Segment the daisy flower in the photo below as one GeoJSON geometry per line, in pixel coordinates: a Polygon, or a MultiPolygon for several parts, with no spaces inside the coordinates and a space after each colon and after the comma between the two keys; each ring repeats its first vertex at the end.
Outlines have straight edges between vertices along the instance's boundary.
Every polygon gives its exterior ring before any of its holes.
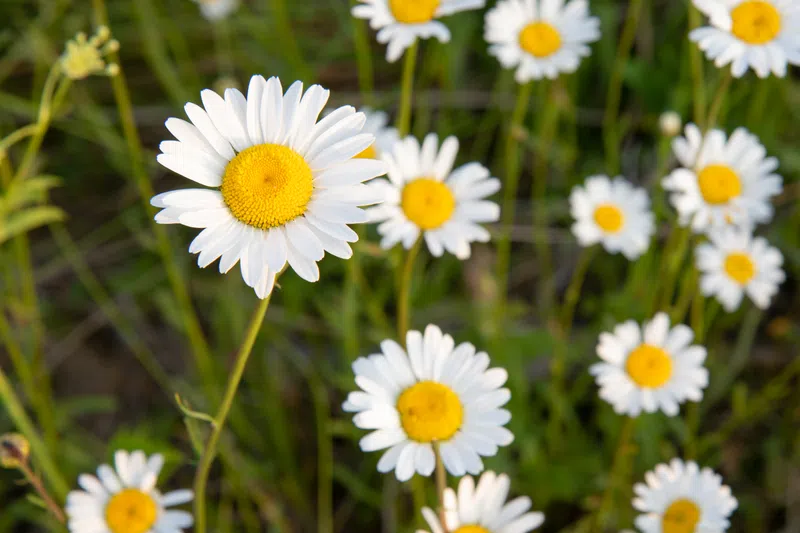
{"type": "MultiPolygon", "coordinates": [[[[457,494],[451,487],[444,490],[445,528],[434,511],[427,507],[422,509],[423,516],[431,529],[432,533],[442,533],[446,531],[454,533],[526,533],[539,527],[545,520],[542,512],[528,512],[532,504],[531,499],[525,496],[518,497],[506,504],[510,484],[509,477],[505,474],[498,475],[488,470],[480,477],[477,486],[471,476],[463,476],[459,482],[457,494]]],[[[422,531],[416,533],[428,533],[422,531]]]]}
{"type": "Polygon", "coordinates": [[[687,400],[698,402],[702,397],[702,391],[708,384],[708,371],[702,366],[706,356],[706,348],[691,344],[695,333],[686,325],[677,325],[671,329],[668,314],[662,312],[641,326],[631,320],[616,326],[613,333],[601,333],[596,351],[603,362],[590,366],[590,373],[596,377],[600,397],[612,405],[616,413],[636,417],[643,411],[650,413],[660,410],[669,416],[675,416],[679,410],[679,404],[687,400]]]}
{"type": "Polygon", "coordinates": [[[371,134],[375,137],[375,142],[355,157],[369,159],[380,159],[383,153],[390,153],[394,145],[399,139],[398,131],[394,128],[389,126],[389,117],[384,111],[378,111],[365,107],[360,110],[366,117],[366,122],[361,132],[371,134]]]}
{"type": "Polygon", "coordinates": [[[576,71],[582,58],[592,54],[588,44],[600,38],[600,22],[598,18],[590,16],[588,0],[571,0],[565,4],[563,0],[503,0],[486,13],[484,38],[490,44],[489,53],[497,58],[504,68],[516,68],[516,82],[521,83],[544,78],[555,79],[561,72],[570,73],[576,71]]]}
{"type": "Polygon", "coordinates": [[[654,216],[650,209],[650,200],[645,190],[634,186],[620,176],[612,180],[603,175],[588,177],[584,186],[575,186],[570,195],[570,209],[575,222],[571,229],[581,246],[587,247],[600,242],[608,253],[623,253],[627,259],[634,260],[648,249],[651,238],[655,231],[654,216]]]}
{"type": "Polygon", "coordinates": [[[733,228],[726,228],[708,233],[710,242],[698,245],[696,249],[696,264],[701,273],[700,287],[703,294],[707,296],[714,295],[727,312],[733,312],[738,308],[745,292],[759,309],[767,309],[773,296],[778,292],[778,287],[785,279],[785,274],[781,267],[783,263],[783,256],[777,248],[770,246],[766,239],[752,236],[748,231],[737,230],[733,228]]]}
{"type": "Polygon", "coordinates": [[[178,141],[162,141],[157,161],[167,168],[207,188],[183,189],[156,195],[150,203],[162,209],[156,216],[156,222],[204,229],[192,242],[189,251],[198,255],[198,265],[204,268],[220,257],[219,270],[225,274],[239,261],[244,281],[263,299],[271,293],[276,276],[288,264],[302,278],[313,283],[319,279],[318,261],[328,252],[338,257],[348,258],[353,254],[347,242],[357,241],[357,234],[346,225],[366,221],[366,213],[357,206],[374,203],[373,192],[361,183],[385,172],[381,161],[354,158],[374,142],[373,135],[360,133],[367,118],[350,106],[340,107],[321,120],[316,121],[329,97],[330,92],[315,84],[304,93],[302,83],[296,82],[284,94],[279,79],[252,76],[246,97],[237,89],[226,89],[224,99],[212,90],[204,90],[201,95],[205,109],[189,102],[185,108],[191,123],[173,117],[165,125],[178,141]]]}
{"type": "Polygon", "coordinates": [[[681,225],[691,225],[692,230],[697,233],[704,232],[713,227],[719,227],[731,224],[743,227],[768,222],[774,213],[769,199],[782,191],[782,178],[774,173],[778,166],[778,159],[766,156],[766,150],[757,137],[743,128],[737,128],[728,139],[722,130],[714,129],[703,135],[696,125],[688,124],[685,129],[685,137],[677,137],[672,144],[675,155],[683,167],[675,170],[662,181],[663,188],[671,192],[670,201],[677,210],[681,225]]]}
{"type": "Polygon", "coordinates": [[[179,533],[193,525],[192,515],[185,511],[167,509],[173,506],[189,502],[194,498],[191,490],[173,491],[162,495],[155,487],[158,476],[164,461],[160,453],[148,457],[141,451],[128,452],[120,450],[115,453],[115,468],[105,464],[97,468],[97,477],[89,474],[79,475],[78,484],[83,489],[70,492],[67,497],[66,509],[69,531],[73,533],[179,533]]]}
{"type": "Polygon", "coordinates": [[[483,8],[486,0],[359,0],[359,4],[352,8],[352,15],[357,18],[369,20],[371,29],[378,30],[377,39],[379,43],[388,44],[386,59],[390,62],[395,62],[419,37],[424,39],[435,37],[441,42],[450,42],[450,33],[447,27],[436,19],[462,11],[483,8]]]}
{"type": "Polygon", "coordinates": [[[722,477],[708,468],[700,469],[696,463],[683,461],[676,458],[668,464],[660,464],[645,474],[645,483],[634,484],[634,492],[636,496],[633,501],[634,508],[643,513],[635,519],[635,525],[643,533],[723,533],[729,526],[729,517],[738,505],[728,486],[722,484],[722,477]]]}
{"type": "Polygon", "coordinates": [[[410,249],[422,233],[431,253],[439,258],[445,250],[463,260],[471,255],[470,242],[488,242],[491,234],[478,223],[498,221],[499,205],[484,199],[499,190],[501,181],[490,176],[489,170],[475,161],[452,170],[460,144],[454,136],[446,138],[439,149],[438,135],[428,134],[421,147],[415,138],[410,136],[396,143],[391,153],[383,153],[383,160],[388,166],[388,179],[375,180],[369,184],[384,203],[368,210],[370,222],[379,222],[378,231],[382,237],[381,246],[387,250],[400,241],[406,249],[410,249]]]}
{"type": "Polygon", "coordinates": [[[437,444],[445,467],[452,475],[477,474],[483,470],[482,456],[494,456],[499,447],[512,443],[513,434],[503,426],[510,420],[510,411],[500,408],[510,400],[510,391],[502,386],[507,381],[507,372],[501,368],[489,368],[489,356],[468,342],[456,346],[452,337],[444,334],[437,326],[429,325],[424,332],[408,331],[406,339],[407,350],[391,339],[381,342],[382,353],[360,358],[353,363],[356,384],[363,390],[350,393],[343,406],[344,411],[357,413],[353,419],[356,426],[362,429],[374,430],[360,441],[361,449],[366,452],[387,449],[376,466],[382,474],[394,470],[398,480],[407,481],[416,472],[424,476],[430,476],[435,466],[433,444],[437,444]]]}
{"type": "Polygon", "coordinates": [[[239,0],[194,0],[199,5],[202,15],[208,20],[213,22],[224,19],[234,11],[235,11],[239,4],[239,0]]]}
{"type": "Polygon", "coordinates": [[[714,60],[717,67],[722,67],[730,63],[733,76],[738,78],[744,75],[748,68],[752,68],[760,78],[766,78],[771,72],[780,77],[786,77],[787,64],[800,65],[800,4],[795,0],[693,0],[694,5],[709,17],[711,26],[697,28],[689,34],[690,40],[697,42],[708,58],[714,60]]]}

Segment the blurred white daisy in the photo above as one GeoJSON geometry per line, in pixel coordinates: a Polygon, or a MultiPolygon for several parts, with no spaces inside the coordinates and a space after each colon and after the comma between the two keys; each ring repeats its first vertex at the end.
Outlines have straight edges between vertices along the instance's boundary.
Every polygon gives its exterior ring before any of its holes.
{"type": "Polygon", "coordinates": [[[702,399],[703,389],[708,385],[708,371],[702,366],[707,353],[704,347],[691,344],[694,334],[690,327],[681,324],[670,328],[670,322],[666,313],[661,312],[640,327],[637,323],[631,320],[616,326],[613,333],[601,333],[596,351],[603,362],[590,366],[590,373],[596,377],[600,397],[610,403],[618,414],[637,416],[643,411],[650,413],[660,410],[669,416],[675,416],[679,411],[679,404],[687,400],[698,402],[702,399]]]}
{"type": "Polygon", "coordinates": [[[634,186],[620,176],[612,180],[603,175],[588,177],[584,186],[574,186],[569,198],[571,213],[575,221],[571,229],[581,246],[587,247],[600,242],[609,253],[623,253],[627,259],[634,260],[648,250],[651,237],[655,231],[654,216],[650,209],[650,200],[645,190],[634,186]]]}
{"type": "Polygon", "coordinates": [[[588,0],[571,0],[565,4],[564,0],[501,0],[494,8],[486,13],[484,38],[490,44],[489,53],[497,58],[504,68],[516,68],[516,81],[520,83],[543,78],[555,79],[561,72],[570,73],[576,71],[582,58],[592,54],[588,44],[600,38],[600,22],[598,18],[590,16],[588,0]]]}
{"type": "Polygon", "coordinates": [[[674,138],[672,146],[676,156],[683,167],[675,170],[663,179],[662,184],[665,189],[672,192],[669,199],[677,210],[681,225],[690,225],[695,233],[705,232],[711,228],[732,225],[743,227],[769,222],[773,214],[770,198],[782,192],[782,177],[774,173],[779,164],[776,158],[766,156],[766,150],[757,137],[743,128],[737,128],[728,139],[722,130],[714,129],[703,135],[695,124],[688,124],[685,128],[685,137],[674,138]]]}
{"type": "Polygon", "coordinates": [[[179,533],[193,525],[193,517],[189,512],[167,508],[190,502],[193,498],[192,490],[177,490],[162,495],[156,488],[156,481],[164,462],[161,454],[155,454],[147,458],[142,451],[127,452],[119,450],[115,454],[115,468],[104,464],[97,469],[97,477],[85,473],[79,476],[78,483],[83,490],[72,491],[67,495],[66,511],[68,518],[68,530],[73,533],[179,533]]]}
{"type": "Polygon", "coordinates": [[[372,134],[375,138],[375,142],[355,157],[369,159],[380,159],[383,153],[390,153],[393,147],[399,138],[397,129],[389,126],[389,116],[384,112],[365,107],[360,110],[366,117],[366,122],[362,130],[363,133],[372,134]]]}
{"type": "Polygon", "coordinates": [[[645,483],[634,484],[634,492],[633,507],[642,513],[635,520],[636,527],[643,533],[723,533],[730,526],[728,518],[738,506],[737,500],[732,496],[730,488],[722,483],[722,477],[708,468],[699,469],[695,462],[685,462],[676,458],[668,464],[660,464],[645,474],[645,483]]]}
{"type": "Polygon", "coordinates": [[[730,63],[733,76],[739,78],[751,67],[761,79],[767,77],[771,72],[780,77],[786,77],[787,64],[800,65],[800,3],[796,0],[693,0],[694,5],[709,17],[710,26],[695,29],[688,36],[705,51],[708,58],[714,60],[717,67],[722,67],[730,63]]]}
{"type": "Polygon", "coordinates": [[[544,514],[540,512],[528,512],[532,505],[530,497],[520,496],[506,504],[510,483],[509,477],[505,474],[498,475],[490,470],[481,475],[477,487],[471,475],[462,477],[459,483],[457,492],[450,488],[444,490],[445,528],[436,513],[430,508],[423,508],[422,513],[433,533],[526,533],[539,527],[544,521],[544,514]]]}
{"type": "Polygon", "coordinates": [[[418,331],[408,331],[406,338],[407,351],[392,339],[381,342],[382,353],[356,360],[353,365],[356,383],[362,390],[350,393],[343,405],[344,411],[357,413],[353,420],[357,427],[374,431],[361,439],[360,446],[364,452],[387,449],[376,466],[382,474],[393,470],[400,481],[409,480],[415,472],[428,477],[436,467],[433,443],[437,443],[445,467],[452,475],[477,474],[483,470],[482,456],[496,455],[499,446],[506,446],[513,441],[513,434],[503,426],[510,420],[510,411],[500,408],[510,400],[510,391],[502,386],[507,381],[507,372],[501,368],[489,368],[489,356],[468,342],[456,346],[452,337],[430,324],[423,334],[418,331]]]}
{"type": "Polygon", "coordinates": [[[204,109],[190,102],[185,108],[192,123],[175,118],[167,119],[166,126],[178,140],[161,142],[158,162],[169,169],[211,189],[182,189],[157,195],[150,202],[163,210],[156,215],[157,222],[205,229],[192,241],[189,252],[199,254],[198,265],[204,268],[220,257],[219,271],[224,274],[240,261],[243,279],[262,299],[271,293],[276,275],[288,264],[303,279],[314,283],[319,277],[317,262],[328,252],[338,257],[348,258],[353,254],[347,242],[357,241],[357,235],[346,224],[366,222],[366,213],[357,206],[375,203],[374,192],[361,183],[385,172],[385,165],[380,161],[354,158],[374,142],[373,135],[361,133],[366,117],[349,106],[340,107],[318,122],[317,118],[328,99],[330,92],[315,84],[304,93],[302,83],[296,81],[284,95],[279,79],[254,76],[250,81],[247,98],[237,89],[226,89],[224,99],[209,89],[201,93],[204,109]]]}
{"type": "Polygon", "coordinates": [[[377,39],[379,43],[388,44],[386,59],[390,62],[395,62],[419,37],[424,39],[435,37],[442,42],[450,42],[450,33],[447,27],[436,19],[462,11],[483,8],[486,0],[358,0],[359,4],[352,8],[352,16],[361,19],[368,19],[372,30],[378,30],[377,39]]]}
{"type": "Polygon", "coordinates": [[[463,260],[471,255],[470,242],[488,242],[491,234],[478,223],[498,221],[499,205],[485,198],[499,190],[501,181],[490,176],[489,170],[477,162],[468,163],[452,171],[460,143],[454,136],[446,138],[439,149],[438,135],[428,134],[421,147],[416,138],[410,136],[396,143],[391,153],[382,153],[383,161],[387,163],[388,179],[373,180],[369,185],[383,203],[368,210],[370,222],[381,222],[377,230],[382,237],[381,246],[387,250],[400,241],[406,249],[410,249],[422,233],[430,251],[435,256],[441,256],[445,250],[463,260]]]}
{"type": "Polygon", "coordinates": [[[773,297],[778,291],[778,287],[785,279],[785,274],[782,269],[783,257],[779,250],[771,245],[762,237],[753,237],[749,231],[737,230],[733,228],[722,228],[708,233],[710,242],[698,245],[696,249],[696,264],[701,273],[700,287],[703,294],[707,296],[714,295],[727,312],[733,312],[738,308],[745,292],[758,308],[767,309],[773,297]]]}
{"type": "Polygon", "coordinates": [[[194,0],[199,6],[202,14],[208,21],[217,21],[225,18],[238,8],[239,0],[194,0]]]}

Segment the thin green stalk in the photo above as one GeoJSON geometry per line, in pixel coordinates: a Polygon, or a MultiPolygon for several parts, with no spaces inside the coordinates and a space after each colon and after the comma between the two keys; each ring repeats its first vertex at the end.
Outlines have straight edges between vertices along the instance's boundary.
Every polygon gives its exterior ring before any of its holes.
{"type": "Polygon", "coordinates": [[[288,60],[296,78],[309,81],[313,78],[313,74],[307,64],[305,63],[296,38],[292,28],[293,28],[285,0],[271,0],[273,27],[281,47],[281,52],[288,60]]]}
{"type": "Polygon", "coordinates": [[[26,461],[21,461],[18,468],[23,474],[25,478],[41,498],[46,507],[59,523],[66,524],[66,518],[63,510],[60,505],[56,503],[54,499],[49,493],[37,475],[32,470],[26,461]]]}
{"type": "Polygon", "coordinates": [[[334,461],[332,437],[330,430],[330,407],[326,388],[317,375],[311,375],[309,381],[311,389],[317,428],[317,461],[318,465],[317,480],[317,533],[333,533],[334,529],[333,502],[333,471],[334,461]]]}
{"type": "Polygon", "coordinates": [[[419,45],[418,40],[406,50],[403,65],[401,85],[401,92],[397,122],[397,129],[401,138],[409,134],[410,130],[412,112],[414,76],[419,45]]]}
{"type": "Polygon", "coordinates": [[[217,74],[220,76],[233,76],[235,71],[231,43],[230,27],[227,20],[223,19],[217,21],[212,24],[212,31],[214,39],[214,46],[216,57],[217,74]]]}
{"type": "MultiPolygon", "coordinates": [[[[694,402],[688,406],[686,419],[687,433],[686,445],[684,454],[686,459],[695,459],[697,456],[697,435],[700,423],[700,403],[694,402]]],[[[705,341],[706,328],[703,322],[703,312],[705,305],[705,299],[701,293],[697,291],[692,301],[691,317],[690,323],[695,335],[695,343],[699,345],[703,345],[705,341]]]]}
{"type": "Polygon", "coordinates": [[[608,484],[603,494],[595,519],[592,530],[597,533],[604,532],[607,516],[613,503],[615,489],[624,482],[623,476],[627,469],[625,458],[631,453],[630,448],[635,426],[636,418],[630,417],[626,417],[621,430],[617,447],[609,474],[608,484]]]}
{"type": "Polygon", "coordinates": [[[439,443],[434,441],[433,446],[435,457],[436,470],[435,468],[436,488],[438,503],[438,512],[441,524],[444,529],[444,533],[448,533],[447,524],[445,517],[445,500],[444,496],[447,486],[447,475],[441,456],[439,443]]]}
{"type": "Polygon", "coordinates": [[[718,118],[724,101],[730,87],[733,77],[731,71],[727,70],[723,78],[718,87],[709,109],[709,113],[706,122],[705,131],[709,130],[715,127],[718,118]]]}
{"type": "MultiPolygon", "coordinates": [[[[52,115],[53,107],[53,98],[60,75],[60,68],[57,62],[50,70],[45,82],[39,107],[36,125],[38,129],[33,135],[27,147],[22,160],[16,172],[15,179],[25,179],[30,172],[49,126],[52,115]]],[[[69,87],[69,80],[65,78],[66,81],[62,82],[61,87],[69,87]]]]}
{"type": "MultiPolygon", "coordinates": [[[[367,105],[374,105],[374,74],[372,62],[369,38],[367,31],[367,22],[350,16],[351,20],[352,18],[356,61],[358,72],[359,87],[363,102],[367,105]]],[[[358,4],[357,0],[351,0],[350,5],[354,6],[358,4]]]]}
{"type": "Polygon", "coordinates": [[[23,392],[33,406],[38,418],[40,418],[39,412],[49,408],[49,405],[43,403],[38,393],[33,373],[20,345],[15,338],[11,328],[2,309],[0,309],[0,340],[4,345],[12,365],[20,381],[23,392]]]}
{"type": "Polygon", "coordinates": [[[670,314],[670,319],[673,324],[682,322],[691,303],[694,311],[694,302],[700,298],[697,285],[699,278],[699,272],[693,265],[688,275],[684,275],[677,298],[670,314]]]}
{"type": "Polygon", "coordinates": [[[194,484],[195,501],[194,505],[195,515],[195,532],[200,533],[206,533],[206,488],[211,467],[216,456],[220,438],[254,344],[266,314],[271,299],[271,295],[260,301],[252,317],[244,339],[237,354],[234,366],[230,373],[227,386],[220,406],[215,416],[210,435],[196,472],[194,484]]]}
{"type": "Polygon", "coordinates": [[[407,252],[400,280],[398,291],[397,318],[398,340],[401,344],[405,344],[405,340],[409,327],[409,302],[411,287],[411,283],[414,265],[416,259],[422,246],[423,238],[420,236],[410,250],[407,252]]]}
{"type": "Polygon", "coordinates": [[[10,147],[26,138],[35,134],[39,131],[38,125],[34,123],[20,128],[14,131],[5,137],[0,142],[0,159],[7,157],[7,151],[10,147]]]}
{"type": "Polygon", "coordinates": [[[560,316],[560,322],[562,334],[565,338],[569,337],[571,331],[576,304],[579,298],[582,286],[592,260],[597,253],[598,247],[594,246],[581,250],[569,284],[565,293],[565,297],[560,316]]]}
{"type": "MultiPolygon", "coordinates": [[[[714,374],[709,388],[705,395],[706,401],[704,405],[704,410],[712,407],[730,391],[734,381],[745,367],[752,354],[751,349],[756,337],[759,325],[764,316],[764,311],[752,306],[746,313],[739,328],[737,339],[730,357],[718,372],[714,374]]],[[[712,311],[719,308],[719,304],[715,302],[711,303],[716,307],[710,307],[712,311]]]]}
{"type": "MultiPolygon", "coordinates": [[[[706,109],[706,99],[703,60],[702,52],[696,44],[687,40],[686,44],[689,48],[693,92],[692,93],[694,122],[702,129],[705,129],[706,109]]],[[[692,2],[687,2],[688,9],[689,31],[698,27],[702,24],[702,19],[699,10],[694,6],[692,2]]]]}
{"type": "Polygon", "coordinates": [[[691,233],[689,228],[678,227],[674,227],[663,253],[659,270],[660,274],[659,279],[660,283],[657,287],[655,293],[661,296],[656,298],[656,307],[654,311],[668,308],[672,300],[678,275],[681,267],[685,259],[685,255],[690,241],[691,233]]]}

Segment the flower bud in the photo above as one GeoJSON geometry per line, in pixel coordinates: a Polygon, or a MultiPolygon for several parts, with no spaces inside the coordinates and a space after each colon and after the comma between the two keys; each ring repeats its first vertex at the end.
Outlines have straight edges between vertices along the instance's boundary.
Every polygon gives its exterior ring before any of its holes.
{"type": "Polygon", "coordinates": [[[28,441],[23,435],[14,433],[0,435],[0,466],[7,468],[18,468],[27,463],[30,451],[30,446],[28,441]]]}
{"type": "Polygon", "coordinates": [[[661,134],[666,137],[673,137],[677,135],[681,132],[682,124],[682,120],[679,114],[674,111],[666,111],[659,116],[659,126],[661,134]]]}

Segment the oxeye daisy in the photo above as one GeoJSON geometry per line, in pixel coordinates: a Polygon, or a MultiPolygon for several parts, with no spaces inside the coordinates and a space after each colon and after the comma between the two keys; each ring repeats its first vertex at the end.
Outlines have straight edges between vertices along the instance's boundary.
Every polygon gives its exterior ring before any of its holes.
{"type": "Polygon", "coordinates": [[[389,117],[385,112],[374,110],[370,108],[363,108],[360,110],[366,117],[366,122],[361,132],[371,134],[375,137],[375,142],[355,157],[369,159],[380,159],[383,153],[390,153],[394,145],[399,139],[398,130],[389,126],[389,117]]]}
{"type": "Polygon", "coordinates": [[[782,191],[782,178],[774,173],[778,166],[778,159],[766,156],[766,150],[756,137],[743,128],[737,128],[728,139],[723,131],[715,129],[703,135],[696,125],[688,124],[685,129],[685,137],[677,137],[672,144],[675,155],[683,167],[675,170],[663,179],[662,184],[665,189],[671,192],[670,201],[677,210],[681,225],[690,225],[693,231],[699,233],[714,228],[732,224],[741,227],[768,222],[774,213],[769,199],[782,191]]]}
{"type": "Polygon", "coordinates": [[[217,21],[225,18],[235,11],[239,4],[239,0],[193,0],[200,5],[199,6],[202,14],[208,21],[217,21]]]}
{"type": "Polygon", "coordinates": [[[98,468],[96,477],[85,473],[79,476],[78,483],[83,490],[71,491],[67,497],[66,510],[69,530],[74,533],[180,533],[193,525],[192,515],[185,511],[167,509],[173,506],[189,502],[194,498],[191,490],[176,490],[162,495],[156,488],[156,482],[164,461],[160,453],[148,457],[141,451],[128,452],[119,450],[115,454],[115,468],[105,464],[98,468]]]}
{"type": "Polygon", "coordinates": [[[745,293],[760,309],[767,309],[774,295],[778,292],[778,287],[785,279],[785,274],[782,269],[783,257],[779,250],[771,245],[762,237],[754,237],[747,231],[737,230],[733,228],[725,228],[708,233],[710,242],[698,245],[696,249],[696,266],[702,274],[700,285],[702,293],[707,296],[714,295],[726,311],[733,312],[738,308],[745,293]]]}
{"type": "Polygon", "coordinates": [[[328,252],[338,257],[348,258],[353,254],[347,242],[357,241],[357,234],[346,225],[366,221],[366,213],[359,206],[375,203],[374,193],[361,183],[384,173],[384,164],[379,161],[355,157],[375,142],[373,135],[361,133],[366,117],[349,106],[340,107],[321,120],[316,120],[328,100],[329,92],[318,85],[311,86],[304,94],[302,83],[296,82],[284,94],[279,79],[253,76],[246,97],[237,89],[226,89],[224,98],[207,89],[201,95],[205,109],[189,102],[185,109],[192,123],[175,118],[167,119],[166,126],[178,141],[163,141],[158,160],[163,166],[207,188],[177,190],[157,195],[150,202],[163,210],[155,216],[158,223],[185,225],[203,230],[190,245],[189,252],[199,254],[198,265],[204,268],[220,257],[219,270],[224,274],[240,261],[243,279],[262,299],[270,294],[277,274],[288,264],[303,279],[313,282],[320,278],[317,263],[328,252]]]}
{"type": "Polygon", "coordinates": [[[645,483],[634,484],[634,492],[636,496],[633,501],[633,507],[642,513],[635,520],[635,525],[643,533],[723,533],[729,526],[729,517],[738,505],[728,486],[722,484],[722,477],[708,468],[700,469],[696,463],[683,461],[676,458],[668,464],[660,464],[645,474],[645,483]]]}
{"type": "Polygon", "coordinates": [[[605,176],[600,175],[587,178],[584,186],[576,186],[572,191],[570,197],[570,209],[575,222],[572,227],[572,231],[582,246],[590,246],[600,242],[609,253],[623,253],[627,259],[634,260],[648,249],[651,238],[655,231],[654,216],[650,209],[650,200],[645,190],[634,186],[620,176],[612,180],[605,176]]]}
{"type": "Polygon", "coordinates": [[[435,37],[442,42],[449,42],[450,33],[447,27],[436,19],[445,16],[467,10],[484,8],[485,0],[359,0],[359,4],[352,8],[352,15],[357,18],[368,19],[372,29],[378,30],[377,39],[379,43],[388,44],[386,59],[390,62],[394,62],[402,56],[405,50],[419,38],[425,39],[435,37]]]}
{"type": "Polygon", "coordinates": [[[359,442],[363,451],[387,450],[378,462],[378,470],[383,473],[395,470],[396,477],[402,481],[410,479],[416,472],[428,477],[436,467],[433,444],[437,444],[445,467],[454,476],[483,471],[481,456],[495,456],[499,446],[509,445],[514,437],[504,426],[510,419],[510,411],[500,408],[510,400],[510,390],[501,387],[507,381],[507,372],[501,368],[488,369],[490,362],[487,354],[467,342],[456,346],[452,337],[430,324],[423,334],[418,331],[408,331],[406,338],[407,350],[391,339],[381,342],[382,353],[356,360],[353,365],[356,383],[362,390],[350,393],[343,407],[344,411],[357,413],[353,419],[357,428],[374,430],[359,442]]]}
{"type": "Polygon", "coordinates": [[[699,402],[708,383],[708,371],[702,366],[706,356],[706,348],[691,344],[695,333],[686,325],[677,325],[670,329],[670,322],[666,313],[661,312],[641,327],[634,321],[628,321],[616,326],[613,333],[601,333],[596,352],[603,362],[590,366],[590,373],[596,377],[600,397],[611,404],[617,413],[637,417],[642,411],[651,413],[660,410],[669,416],[675,416],[679,410],[679,404],[687,400],[699,402]]]}
{"type": "Polygon", "coordinates": [[[415,138],[410,136],[396,143],[390,154],[383,153],[383,160],[387,163],[388,179],[375,180],[369,184],[384,203],[368,210],[370,222],[379,222],[378,231],[382,235],[381,247],[388,249],[400,241],[407,250],[423,235],[429,249],[434,256],[441,256],[445,250],[463,260],[471,255],[470,242],[488,242],[491,234],[478,223],[498,221],[499,205],[484,199],[499,190],[501,181],[490,176],[489,170],[475,161],[452,170],[457,155],[459,144],[455,137],[447,137],[439,149],[438,136],[429,133],[421,146],[415,138]]]}
{"type": "Polygon", "coordinates": [[[761,79],[767,77],[771,72],[780,77],[786,77],[787,64],[800,65],[800,4],[795,0],[693,0],[694,5],[709,17],[711,26],[694,29],[689,36],[706,54],[708,58],[714,60],[716,67],[722,67],[730,63],[733,77],[741,77],[751,67],[761,79]]]}
{"type": "Polygon", "coordinates": [[[471,476],[465,476],[460,480],[457,493],[451,487],[444,490],[444,503],[446,528],[432,509],[426,507],[422,509],[422,513],[433,533],[442,533],[446,531],[452,533],[526,533],[539,527],[545,520],[542,512],[528,512],[532,505],[530,497],[520,496],[506,504],[510,483],[509,477],[505,474],[498,475],[491,471],[487,471],[480,476],[477,486],[471,476]]]}
{"type": "Polygon", "coordinates": [[[489,53],[497,57],[504,68],[516,68],[516,81],[521,84],[533,79],[549,78],[554,80],[561,72],[570,73],[576,71],[582,58],[592,54],[588,44],[600,38],[600,22],[598,18],[590,16],[588,0],[571,0],[565,4],[563,0],[502,0],[486,14],[484,38],[490,44],[489,53]]]}

